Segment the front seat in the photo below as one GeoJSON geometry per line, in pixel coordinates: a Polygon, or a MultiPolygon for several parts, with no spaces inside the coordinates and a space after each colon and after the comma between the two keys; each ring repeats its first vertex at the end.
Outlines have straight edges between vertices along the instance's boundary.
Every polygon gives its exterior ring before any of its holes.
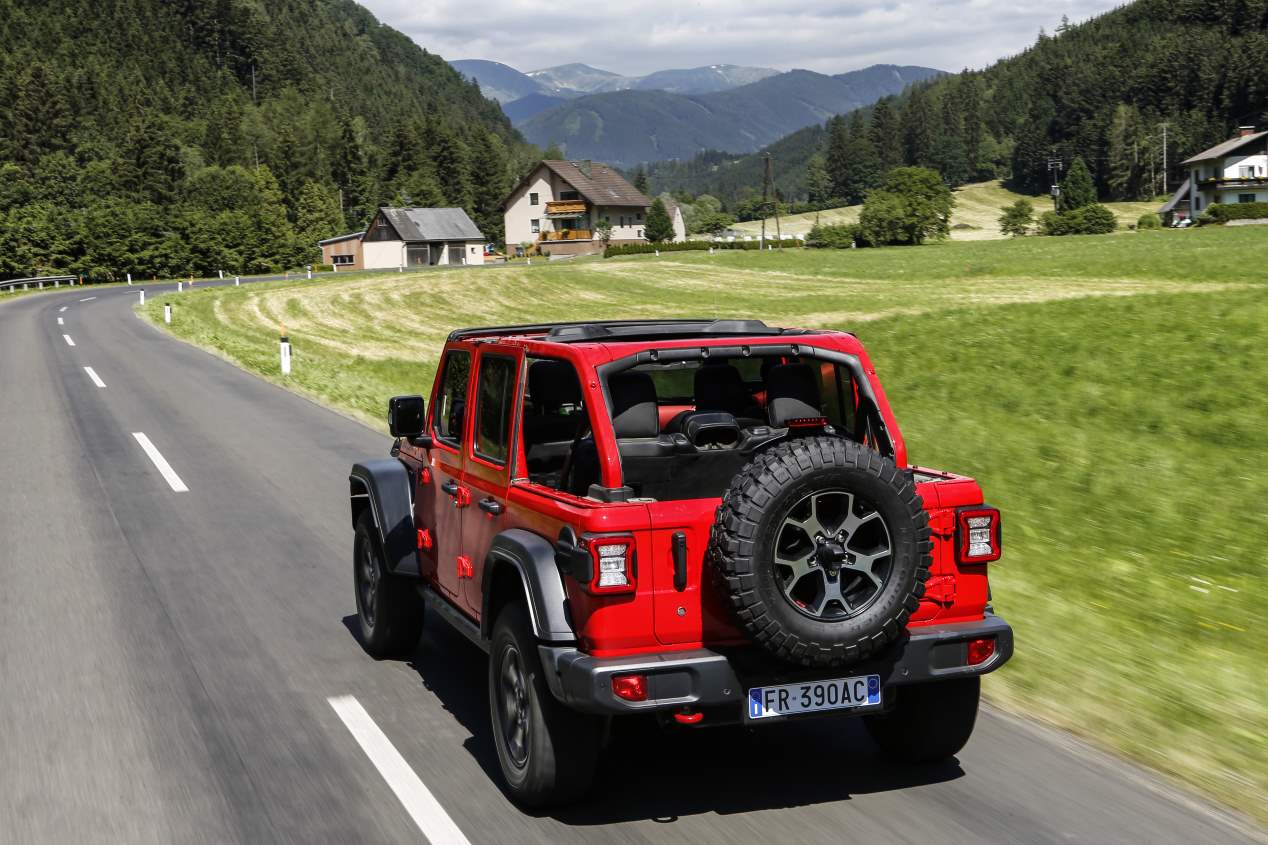
{"type": "Polygon", "coordinates": [[[821,418],[823,414],[821,401],[819,376],[814,368],[805,363],[793,363],[774,366],[766,373],[767,411],[770,424],[776,427],[787,427],[790,420],[810,418],[821,418]]]}

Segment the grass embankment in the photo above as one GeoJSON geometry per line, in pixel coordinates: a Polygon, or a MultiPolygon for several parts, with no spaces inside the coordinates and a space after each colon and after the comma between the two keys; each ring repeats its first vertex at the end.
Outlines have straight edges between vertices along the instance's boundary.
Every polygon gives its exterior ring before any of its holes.
{"type": "MultiPolygon", "coordinates": [[[[381,425],[387,396],[428,390],[443,335],[458,325],[640,315],[758,315],[774,323],[852,328],[868,343],[915,460],[975,475],[1005,515],[1006,559],[993,567],[995,604],[1017,629],[1017,657],[986,684],[989,698],[1019,713],[1032,714],[1141,760],[1263,820],[1268,819],[1268,668],[1261,570],[1268,529],[1260,504],[1268,498],[1268,430],[1263,423],[1268,405],[1268,239],[1253,230],[1206,230],[871,250],[700,254],[419,274],[202,291],[178,297],[174,332],[276,380],[276,326],[285,321],[295,347],[294,388],[381,425]]],[[[161,321],[161,302],[150,302],[146,316],[161,321]]]]}
{"type": "MultiPolygon", "coordinates": [[[[1036,207],[1036,215],[1051,209],[1051,200],[1047,197],[1030,197],[1007,190],[998,180],[962,186],[954,191],[955,204],[951,220],[951,239],[956,240],[985,240],[1002,239],[998,221],[1003,209],[1021,199],[1029,199],[1036,207]]],[[[857,223],[862,206],[849,206],[782,217],[780,222],[783,235],[806,235],[815,223],[816,215],[822,224],[857,223]]],[[[1104,204],[1115,213],[1120,229],[1126,230],[1129,224],[1135,224],[1141,215],[1147,212],[1156,212],[1163,200],[1139,202],[1113,202],[1104,204]]],[[[761,221],[751,221],[737,224],[734,228],[747,235],[758,235],[761,228],[761,221]]],[[[774,238],[774,223],[772,218],[767,225],[768,236],[774,238]]]]}

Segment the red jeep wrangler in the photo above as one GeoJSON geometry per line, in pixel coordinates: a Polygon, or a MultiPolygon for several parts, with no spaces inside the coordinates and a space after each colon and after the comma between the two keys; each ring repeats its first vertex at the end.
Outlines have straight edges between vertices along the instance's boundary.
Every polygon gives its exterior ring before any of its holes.
{"type": "Polygon", "coordinates": [[[986,565],[1000,557],[1000,517],[971,478],[910,466],[899,430],[864,346],[850,333],[774,328],[752,319],[567,323],[467,329],[449,335],[428,407],[420,396],[395,397],[388,408],[393,457],[354,465],[350,480],[356,598],[364,647],[375,657],[411,652],[417,646],[426,606],[489,653],[488,688],[493,736],[509,794],[525,806],[564,802],[588,787],[610,716],[653,714],[669,726],[762,725],[786,719],[859,714],[883,751],[908,761],[930,761],[956,754],[970,737],[978,705],[980,676],[1001,666],[1012,654],[1012,629],[991,611],[986,565]]]}

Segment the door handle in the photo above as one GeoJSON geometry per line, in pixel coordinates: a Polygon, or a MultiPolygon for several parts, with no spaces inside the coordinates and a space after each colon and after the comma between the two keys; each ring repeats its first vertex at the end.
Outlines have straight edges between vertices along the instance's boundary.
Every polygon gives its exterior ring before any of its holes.
{"type": "Polygon", "coordinates": [[[454,497],[458,496],[459,486],[456,480],[451,479],[441,484],[442,491],[454,497]]]}
{"type": "Polygon", "coordinates": [[[494,498],[490,496],[478,502],[479,508],[487,513],[491,516],[496,516],[501,514],[504,510],[503,505],[497,502],[494,498]]]}
{"type": "Polygon", "coordinates": [[[674,589],[680,592],[685,590],[687,585],[687,541],[686,534],[680,531],[672,534],[672,554],[674,569],[674,589]]]}

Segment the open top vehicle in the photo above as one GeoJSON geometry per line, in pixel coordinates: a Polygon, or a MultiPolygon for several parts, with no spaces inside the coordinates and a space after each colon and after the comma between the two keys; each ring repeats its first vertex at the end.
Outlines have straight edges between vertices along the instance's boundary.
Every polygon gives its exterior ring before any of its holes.
{"type": "Polygon", "coordinates": [[[849,332],[773,328],[757,320],[665,320],[568,323],[464,329],[448,336],[431,396],[397,396],[389,404],[392,456],[354,465],[350,478],[356,597],[364,646],[375,657],[409,653],[417,646],[426,607],[486,650],[493,739],[510,796],[528,807],[569,801],[589,786],[610,717],[653,713],[669,726],[751,725],[826,715],[859,716],[886,753],[913,762],[941,760],[961,750],[975,725],[981,675],[1000,667],[1012,654],[1012,629],[991,611],[987,569],[1001,554],[1000,517],[972,478],[910,465],[897,423],[863,345],[849,332]]]}

